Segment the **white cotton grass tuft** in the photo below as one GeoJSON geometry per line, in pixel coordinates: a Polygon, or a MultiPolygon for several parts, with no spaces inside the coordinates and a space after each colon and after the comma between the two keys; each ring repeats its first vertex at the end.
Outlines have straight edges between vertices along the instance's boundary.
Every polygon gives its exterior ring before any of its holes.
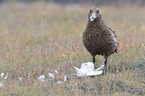
{"type": "Polygon", "coordinates": [[[55,73],[59,73],[58,72],[55,68],[55,73]]]}
{"type": "Polygon", "coordinates": [[[7,79],[8,75],[8,73],[4,78],[4,75],[6,74],[2,73],[0,74],[1,78],[7,79]]]}
{"type": "Polygon", "coordinates": [[[38,77],[38,81],[39,80],[43,82],[45,82],[44,78],[45,80],[45,75],[42,75],[38,77]]]}
{"type": "Polygon", "coordinates": [[[1,81],[0,83],[0,87],[3,87],[4,85],[1,81]]]}
{"type": "Polygon", "coordinates": [[[22,83],[22,77],[19,77],[19,79],[22,83]]]}
{"type": "Polygon", "coordinates": [[[4,73],[1,73],[1,78],[5,77],[4,76],[4,73]]]}
{"type": "Polygon", "coordinates": [[[8,75],[8,74],[3,78],[6,79],[7,79],[8,75]]]}
{"type": "Polygon", "coordinates": [[[67,76],[65,75],[64,77],[64,81],[67,81],[67,76]]]}
{"type": "Polygon", "coordinates": [[[57,81],[57,84],[63,84],[63,82],[61,81],[57,81]]]}
{"type": "Polygon", "coordinates": [[[49,72],[48,74],[49,76],[50,77],[54,79],[55,78],[53,74],[49,72]]]}
{"type": "Polygon", "coordinates": [[[86,63],[82,63],[81,68],[76,68],[78,67],[73,66],[75,70],[77,73],[76,75],[79,77],[84,76],[90,76],[101,75],[103,73],[104,65],[103,65],[97,69],[95,71],[94,64],[92,62],[88,62],[86,63]]]}

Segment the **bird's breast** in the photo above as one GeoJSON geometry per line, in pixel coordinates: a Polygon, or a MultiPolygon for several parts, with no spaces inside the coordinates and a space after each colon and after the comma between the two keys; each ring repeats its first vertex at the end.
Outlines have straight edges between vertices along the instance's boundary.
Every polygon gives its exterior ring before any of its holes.
{"type": "Polygon", "coordinates": [[[94,25],[89,25],[88,27],[87,25],[88,29],[87,27],[83,34],[83,42],[88,51],[92,54],[103,54],[108,52],[108,50],[112,50],[113,53],[116,47],[113,46],[116,46],[116,42],[115,39],[116,41],[115,37],[111,31],[104,26],[94,25]]]}

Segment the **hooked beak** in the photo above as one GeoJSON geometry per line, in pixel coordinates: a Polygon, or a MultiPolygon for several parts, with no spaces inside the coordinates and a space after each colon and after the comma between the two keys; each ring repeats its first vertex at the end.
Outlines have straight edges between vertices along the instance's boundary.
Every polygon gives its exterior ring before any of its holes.
{"type": "Polygon", "coordinates": [[[96,13],[92,13],[90,16],[90,21],[94,21],[97,16],[97,14],[96,13]]]}

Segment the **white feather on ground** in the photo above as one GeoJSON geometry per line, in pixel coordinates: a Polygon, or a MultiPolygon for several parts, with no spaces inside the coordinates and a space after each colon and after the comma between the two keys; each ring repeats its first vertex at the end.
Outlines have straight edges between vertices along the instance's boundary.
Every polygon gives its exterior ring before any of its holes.
{"type": "Polygon", "coordinates": [[[54,79],[55,78],[53,74],[49,72],[48,74],[49,76],[50,77],[54,79]]]}
{"type": "Polygon", "coordinates": [[[101,75],[103,73],[104,65],[103,65],[97,69],[95,71],[94,64],[92,62],[88,62],[86,63],[82,63],[81,68],[76,68],[78,67],[73,66],[75,70],[77,73],[76,75],[79,77],[84,76],[90,76],[101,75]]]}
{"type": "MultiPolygon", "coordinates": [[[[45,82],[44,78],[45,80],[45,75],[42,75],[37,78],[43,82],[45,82]]],[[[19,77],[19,79],[20,79],[20,78],[19,77]]]]}

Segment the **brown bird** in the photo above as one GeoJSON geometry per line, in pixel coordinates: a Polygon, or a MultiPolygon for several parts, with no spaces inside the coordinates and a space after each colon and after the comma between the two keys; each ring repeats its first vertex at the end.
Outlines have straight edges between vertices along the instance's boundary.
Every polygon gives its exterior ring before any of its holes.
{"type": "Polygon", "coordinates": [[[88,16],[88,20],[87,25],[83,33],[83,43],[86,48],[91,55],[92,55],[93,59],[93,63],[95,64],[95,57],[96,55],[100,55],[104,56],[105,60],[104,65],[105,63],[104,70],[104,74],[106,74],[106,72],[107,60],[110,55],[115,53],[116,52],[117,54],[117,42],[116,38],[115,31],[108,27],[106,23],[104,21],[102,17],[102,14],[100,9],[98,8],[91,8],[89,11],[88,16]]]}

